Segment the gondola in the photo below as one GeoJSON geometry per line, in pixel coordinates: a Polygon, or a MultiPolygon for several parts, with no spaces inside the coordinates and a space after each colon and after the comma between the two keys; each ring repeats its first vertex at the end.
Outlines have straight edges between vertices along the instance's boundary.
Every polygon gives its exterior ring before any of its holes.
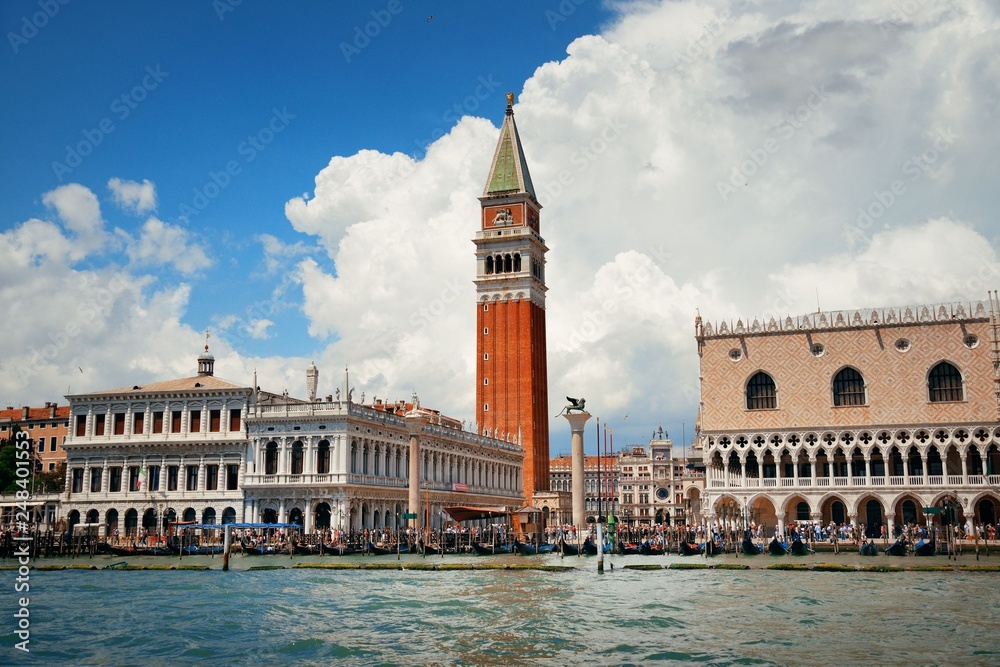
{"type": "Polygon", "coordinates": [[[116,556],[128,556],[151,555],[151,547],[143,547],[129,546],[125,547],[117,546],[109,546],[110,553],[116,556]]]}
{"type": "Polygon", "coordinates": [[[367,548],[368,553],[375,555],[387,555],[399,553],[409,553],[409,544],[404,544],[394,545],[390,547],[380,547],[369,541],[367,548]]]}
{"type": "Polygon", "coordinates": [[[779,541],[777,537],[773,537],[768,546],[768,550],[771,555],[780,556],[786,555],[788,552],[788,548],[787,543],[779,541]]]}
{"type": "Polygon", "coordinates": [[[704,547],[700,547],[696,543],[685,542],[681,541],[679,547],[679,551],[682,556],[691,556],[700,555],[703,551],[704,547]]]}
{"type": "Polygon", "coordinates": [[[643,542],[640,546],[640,554],[649,556],[664,555],[664,550],[662,546],[657,546],[651,543],[647,542],[643,542]]]}
{"type": "Polygon", "coordinates": [[[515,540],[514,546],[521,555],[537,555],[550,553],[554,551],[555,545],[553,544],[545,544],[533,545],[515,540]]]}
{"type": "MultiPolygon", "coordinates": [[[[586,555],[590,555],[592,556],[597,555],[597,543],[592,539],[589,536],[585,541],[582,546],[583,552],[586,555]]],[[[610,552],[610,549],[606,545],[603,551],[606,552],[610,552]]]]}
{"type": "Polygon", "coordinates": [[[620,555],[641,555],[641,550],[639,546],[632,543],[619,542],[617,550],[620,555]]]}
{"type": "Polygon", "coordinates": [[[434,544],[428,544],[423,547],[423,553],[427,555],[441,555],[444,550],[440,545],[434,544]]]}
{"type": "Polygon", "coordinates": [[[509,554],[511,553],[511,549],[509,545],[501,544],[485,544],[473,541],[472,545],[474,551],[479,555],[498,555],[509,554]]]}
{"type": "Polygon", "coordinates": [[[181,552],[185,555],[208,555],[223,554],[223,545],[189,545],[182,548],[181,552]]]}
{"type": "Polygon", "coordinates": [[[859,549],[859,554],[863,556],[874,556],[878,555],[879,551],[877,546],[872,539],[867,541],[868,542],[863,543],[859,549]]]}
{"type": "Polygon", "coordinates": [[[722,551],[719,545],[714,539],[708,539],[701,548],[703,553],[707,556],[713,556],[717,555],[722,551]]]}
{"type": "Polygon", "coordinates": [[[804,556],[809,554],[810,550],[809,548],[800,538],[796,537],[793,541],[791,545],[790,550],[793,555],[800,556],[804,556]]]}
{"type": "Polygon", "coordinates": [[[331,544],[323,544],[323,550],[325,554],[332,555],[341,556],[359,553],[359,550],[355,547],[340,543],[335,545],[331,544]]]}
{"type": "Polygon", "coordinates": [[[933,539],[926,541],[922,539],[914,546],[914,552],[916,556],[932,556],[935,552],[935,543],[933,539]]]}
{"type": "Polygon", "coordinates": [[[758,555],[762,553],[762,550],[758,546],[754,544],[751,538],[748,536],[743,539],[741,547],[744,554],[747,555],[758,555]]]}
{"type": "Polygon", "coordinates": [[[564,540],[560,540],[559,546],[562,554],[569,556],[576,556],[580,555],[581,549],[579,546],[569,543],[564,540]]]}
{"type": "Polygon", "coordinates": [[[294,544],[294,552],[299,555],[313,555],[311,556],[319,555],[322,551],[322,547],[317,544],[294,544]]]}
{"type": "Polygon", "coordinates": [[[903,539],[899,539],[891,546],[885,549],[885,554],[893,556],[903,556],[907,555],[907,547],[905,542],[903,539]]]}
{"type": "Polygon", "coordinates": [[[244,543],[242,546],[243,553],[246,555],[275,555],[284,550],[279,550],[279,547],[271,544],[266,544],[255,546],[244,543]]]}

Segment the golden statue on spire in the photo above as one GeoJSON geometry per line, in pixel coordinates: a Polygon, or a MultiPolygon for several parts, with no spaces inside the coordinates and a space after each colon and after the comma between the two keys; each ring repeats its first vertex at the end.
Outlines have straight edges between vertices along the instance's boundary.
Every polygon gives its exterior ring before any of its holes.
{"type": "Polygon", "coordinates": [[[508,91],[506,94],[507,102],[507,106],[510,107],[513,105],[514,101],[514,95],[513,93],[508,91]]]}

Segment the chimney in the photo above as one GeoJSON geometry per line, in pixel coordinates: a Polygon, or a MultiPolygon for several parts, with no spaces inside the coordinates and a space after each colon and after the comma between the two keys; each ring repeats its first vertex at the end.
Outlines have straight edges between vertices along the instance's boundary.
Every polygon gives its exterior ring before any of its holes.
{"type": "Polygon", "coordinates": [[[22,420],[27,421],[30,417],[30,407],[28,406],[23,406],[22,409],[22,420]]]}
{"type": "Polygon", "coordinates": [[[51,402],[53,403],[48,404],[49,410],[49,419],[55,419],[57,406],[56,402],[51,402]]]}

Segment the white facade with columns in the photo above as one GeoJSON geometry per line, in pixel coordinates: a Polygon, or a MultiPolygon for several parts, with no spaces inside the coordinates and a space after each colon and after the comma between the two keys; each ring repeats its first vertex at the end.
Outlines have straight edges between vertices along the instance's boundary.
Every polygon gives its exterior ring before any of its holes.
{"type": "MultiPolygon", "coordinates": [[[[244,478],[245,500],[244,514],[248,521],[302,522],[307,532],[329,528],[344,530],[390,527],[403,523],[401,515],[409,511],[409,437],[403,415],[414,407],[410,404],[378,402],[369,406],[329,398],[325,401],[306,402],[287,399],[256,405],[248,421],[250,443],[247,473],[244,478]]],[[[429,419],[419,436],[421,504],[427,503],[431,528],[441,525],[443,507],[453,505],[520,506],[523,501],[522,478],[523,453],[518,444],[466,431],[460,422],[416,406],[429,419]]]]}
{"type": "Polygon", "coordinates": [[[163,530],[165,520],[192,520],[209,523],[244,520],[241,484],[247,447],[245,425],[251,402],[252,389],[213,377],[214,359],[207,352],[199,357],[199,374],[193,377],[92,393],[67,396],[70,404],[70,431],[65,444],[67,460],[66,489],[62,499],[61,515],[71,524],[99,522],[101,535],[118,527],[120,535],[133,534],[146,527],[152,535],[163,530]]]}

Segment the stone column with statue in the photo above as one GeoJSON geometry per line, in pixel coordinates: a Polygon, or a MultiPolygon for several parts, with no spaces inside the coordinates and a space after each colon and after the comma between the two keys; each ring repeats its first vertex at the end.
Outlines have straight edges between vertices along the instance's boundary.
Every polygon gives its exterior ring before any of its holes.
{"type": "Polygon", "coordinates": [[[571,402],[563,410],[560,415],[566,418],[570,425],[571,433],[571,481],[572,503],[572,521],[578,535],[582,536],[586,530],[585,484],[585,462],[583,434],[586,423],[591,416],[585,409],[585,399],[566,398],[571,402]]]}

